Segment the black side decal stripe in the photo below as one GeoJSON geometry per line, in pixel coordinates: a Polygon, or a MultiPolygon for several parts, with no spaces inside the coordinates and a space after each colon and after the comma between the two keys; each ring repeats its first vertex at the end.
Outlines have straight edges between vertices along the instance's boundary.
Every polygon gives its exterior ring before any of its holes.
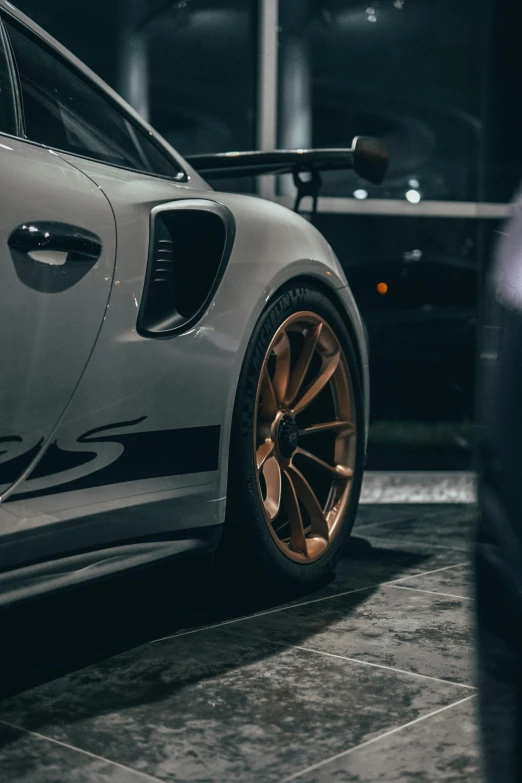
{"type": "MultiPolygon", "coordinates": [[[[107,432],[112,429],[135,426],[148,418],[145,415],[133,420],[122,422],[118,422],[94,428],[79,436],[77,440],[81,443],[92,441],[99,442],[102,438],[92,438],[92,436],[100,433],[107,432]]],[[[113,441],[117,439],[112,438],[108,439],[113,441]]]]}
{"type": "MultiPolygon", "coordinates": [[[[44,440],[42,437],[39,442],[34,446],[18,456],[0,464],[0,484],[11,484],[27,469],[38,454],[43,445],[44,440]]],[[[0,438],[0,443],[18,442],[22,442],[22,438],[17,436],[0,438]]],[[[0,455],[5,453],[5,450],[1,450],[0,455]]]]}
{"type": "MultiPolygon", "coordinates": [[[[112,463],[98,470],[92,470],[84,476],[68,482],[33,491],[16,492],[5,502],[92,488],[113,484],[153,478],[217,470],[219,453],[220,425],[110,435],[93,438],[91,431],[77,441],[90,442],[91,449],[85,456],[92,462],[92,444],[105,442],[120,443],[123,447],[123,453],[112,463]],[[84,441],[87,434],[91,436],[89,441],[84,441]]],[[[53,443],[53,448],[48,449],[35,469],[39,477],[56,474],[79,464],[79,453],[60,449],[53,443]]],[[[24,486],[30,486],[30,477],[24,486]]]]}

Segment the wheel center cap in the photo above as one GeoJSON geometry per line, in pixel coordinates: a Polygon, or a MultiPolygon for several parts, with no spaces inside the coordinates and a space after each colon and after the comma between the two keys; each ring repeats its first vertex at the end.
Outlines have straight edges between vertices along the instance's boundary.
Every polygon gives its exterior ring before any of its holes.
{"type": "Polygon", "coordinates": [[[290,459],[297,447],[298,443],[298,427],[293,418],[288,414],[284,414],[279,423],[277,438],[277,443],[279,451],[285,459],[290,459]]]}

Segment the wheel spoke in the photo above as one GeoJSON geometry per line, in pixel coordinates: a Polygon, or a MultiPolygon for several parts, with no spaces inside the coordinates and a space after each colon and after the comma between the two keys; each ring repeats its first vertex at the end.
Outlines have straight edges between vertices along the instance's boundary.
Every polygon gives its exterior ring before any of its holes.
{"type": "Polygon", "coordinates": [[[287,334],[283,330],[273,348],[276,358],[276,363],[274,375],[272,382],[274,392],[277,403],[281,405],[284,403],[287,393],[288,384],[290,376],[290,367],[291,351],[290,342],[287,334]]]}
{"type": "Polygon", "coordinates": [[[273,336],[267,347],[257,387],[257,400],[252,445],[256,467],[258,496],[270,536],[288,559],[305,565],[322,557],[342,528],[345,510],[352,490],[357,461],[356,439],[360,428],[354,399],[349,357],[345,357],[336,332],[312,307],[290,315],[271,332],[273,336]]]}
{"type": "Polygon", "coordinates": [[[317,347],[318,340],[322,329],[322,322],[308,330],[299,356],[290,377],[286,395],[285,403],[290,406],[296,398],[300,391],[306,375],[309,368],[310,362],[317,347]]]}
{"type": "Polygon", "coordinates": [[[307,511],[310,518],[312,532],[328,541],[329,535],[329,529],[324,512],[312,488],[309,483],[303,475],[296,467],[292,465],[287,469],[290,476],[298,498],[303,504],[307,511]]]}
{"type": "Polygon", "coordinates": [[[279,512],[281,503],[282,483],[281,471],[279,465],[274,457],[269,457],[264,463],[262,471],[266,486],[266,496],[263,502],[266,516],[269,521],[273,521],[279,512]]]}
{"type": "Polygon", "coordinates": [[[307,387],[298,401],[293,407],[293,411],[294,415],[301,413],[319,394],[327,384],[338,367],[340,359],[340,351],[336,352],[328,356],[323,357],[323,362],[321,370],[318,376],[307,387]]]}
{"type": "Polygon", "coordinates": [[[328,540],[322,536],[316,535],[307,537],[307,545],[308,555],[309,559],[316,559],[325,552],[328,547],[328,540]]]}
{"type": "Polygon", "coordinates": [[[334,421],[319,423],[301,429],[299,433],[300,437],[328,431],[333,431],[343,435],[355,435],[356,431],[356,427],[352,422],[335,420],[337,421],[334,421]]]}
{"type": "Polygon", "coordinates": [[[258,471],[260,470],[267,459],[271,454],[274,448],[274,444],[272,440],[266,439],[258,448],[256,452],[256,463],[258,471]]]}
{"type": "Polygon", "coordinates": [[[274,390],[267,368],[265,368],[261,382],[260,394],[261,396],[261,406],[260,411],[262,419],[271,421],[275,418],[278,408],[274,390]]]}
{"type": "Polygon", "coordinates": [[[296,488],[288,471],[284,471],[284,476],[282,501],[289,520],[291,545],[296,551],[301,552],[304,556],[308,556],[307,546],[302,517],[296,492],[296,488]]]}
{"type": "Polygon", "coordinates": [[[334,475],[338,480],[347,480],[353,477],[353,471],[351,468],[340,465],[331,465],[312,453],[299,447],[298,446],[295,453],[299,454],[303,457],[308,459],[324,470],[334,475]]]}

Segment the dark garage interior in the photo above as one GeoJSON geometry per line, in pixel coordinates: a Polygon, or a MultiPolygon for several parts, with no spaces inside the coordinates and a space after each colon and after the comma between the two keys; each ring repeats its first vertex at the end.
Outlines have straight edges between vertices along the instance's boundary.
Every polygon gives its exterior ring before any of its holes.
{"type": "MultiPolygon", "coordinates": [[[[346,146],[354,135],[379,135],[390,151],[390,169],[382,186],[369,186],[348,172],[326,174],[316,222],[343,264],[369,331],[372,362],[372,420],[368,468],[376,470],[471,470],[472,464],[475,354],[479,292],[495,242],[519,182],[520,158],[520,106],[512,99],[517,79],[515,34],[512,23],[514,8],[507,0],[455,3],[405,0],[366,4],[341,0],[282,0],[264,10],[253,0],[184,0],[164,3],[145,0],[103,3],[74,0],[74,24],[57,0],[31,0],[17,5],[116,89],[182,154],[273,148],[346,146]],[[279,8],[279,28],[263,29],[279,8]],[[381,281],[389,286],[384,296],[376,290],[381,281]]],[[[261,195],[290,204],[291,183],[262,177],[257,184],[261,195]]],[[[252,192],[256,185],[252,180],[212,181],[213,187],[252,192]]]]}
{"type": "MultiPolygon", "coordinates": [[[[378,136],[386,145],[391,163],[382,185],[370,184],[354,171],[326,171],[315,215],[309,197],[302,204],[303,215],[323,234],[339,259],[364,322],[369,347],[371,398],[366,470],[353,533],[342,549],[334,577],[311,590],[290,595],[260,584],[249,590],[223,573],[213,555],[162,562],[0,609],[0,780],[9,783],[179,782],[342,783],[513,783],[521,778],[499,766],[496,778],[483,760],[485,738],[480,734],[476,605],[477,540],[481,539],[476,478],[482,456],[477,407],[481,332],[486,321],[487,281],[522,177],[522,104],[515,98],[520,69],[517,8],[508,0],[206,0],[17,0],[15,5],[119,92],[182,156],[236,151],[349,147],[354,136],[378,136]]],[[[296,194],[291,175],[208,179],[214,190],[254,195],[291,208],[296,194]]],[[[522,566],[513,582],[497,588],[520,596],[522,566]]],[[[504,644],[501,632],[493,630],[492,648],[504,644]]],[[[510,670],[504,648],[498,669],[510,670]]],[[[522,652],[518,630],[509,643],[522,652]]],[[[520,687],[520,656],[512,674],[520,687]]],[[[511,745],[522,745],[515,728],[511,745]]]]}

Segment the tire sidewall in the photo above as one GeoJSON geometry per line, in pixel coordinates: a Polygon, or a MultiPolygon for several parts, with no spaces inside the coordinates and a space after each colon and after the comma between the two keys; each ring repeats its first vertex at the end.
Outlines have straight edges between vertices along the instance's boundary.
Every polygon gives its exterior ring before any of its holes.
{"type": "Polygon", "coordinates": [[[290,285],[281,290],[269,304],[261,316],[254,330],[245,355],[238,385],[232,428],[229,472],[226,532],[242,537],[245,555],[253,561],[243,564],[254,572],[260,569],[271,578],[271,582],[293,589],[301,589],[325,578],[331,573],[352,529],[359,499],[364,463],[364,408],[360,376],[356,355],[346,326],[336,307],[326,295],[311,285],[290,285]],[[311,311],[322,317],[333,329],[345,354],[352,382],[356,422],[358,432],[355,470],[348,504],[341,529],[323,556],[310,564],[301,564],[291,560],[280,550],[268,528],[258,490],[253,440],[258,382],[269,345],[276,331],[288,317],[298,311],[311,311]]]}

